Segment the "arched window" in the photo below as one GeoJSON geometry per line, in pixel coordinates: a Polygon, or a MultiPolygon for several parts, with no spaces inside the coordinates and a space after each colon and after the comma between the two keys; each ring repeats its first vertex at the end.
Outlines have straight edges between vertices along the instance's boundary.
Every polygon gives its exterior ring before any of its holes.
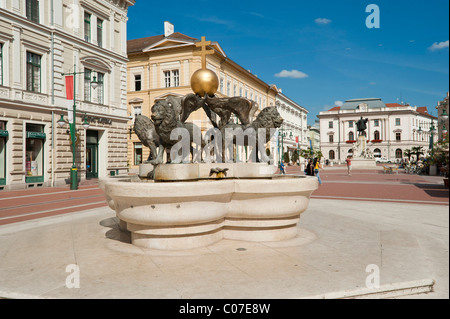
{"type": "Polygon", "coordinates": [[[329,158],[330,160],[334,160],[335,158],[335,154],[334,150],[330,150],[329,153],[329,158]]]}
{"type": "Polygon", "coordinates": [[[349,132],[349,140],[351,141],[355,140],[354,137],[354,133],[353,132],[349,132]]]}
{"type": "Polygon", "coordinates": [[[375,158],[376,157],[381,158],[381,150],[379,148],[375,148],[373,152],[375,158]]]}
{"type": "Polygon", "coordinates": [[[380,140],[380,132],[379,131],[375,131],[374,134],[374,139],[376,140],[380,140]]]}
{"type": "Polygon", "coordinates": [[[399,159],[403,158],[403,153],[401,149],[396,149],[395,154],[396,158],[399,159]]]}

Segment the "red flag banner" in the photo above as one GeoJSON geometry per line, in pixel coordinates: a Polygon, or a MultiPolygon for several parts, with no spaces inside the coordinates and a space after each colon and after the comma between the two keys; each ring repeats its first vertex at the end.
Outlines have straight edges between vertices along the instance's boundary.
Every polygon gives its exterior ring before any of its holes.
{"type": "Polygon", "coordinates": [[[299,136],[296,136],[296,143],[299,143],[299,136]]]}
{"type": "Polygon", "coordinates": [[[71,76],[67,76],[65,77],[66,87],[66,94],[67,100],[73,100],[74,98],[74,77],[72,74],[71,76]]]}

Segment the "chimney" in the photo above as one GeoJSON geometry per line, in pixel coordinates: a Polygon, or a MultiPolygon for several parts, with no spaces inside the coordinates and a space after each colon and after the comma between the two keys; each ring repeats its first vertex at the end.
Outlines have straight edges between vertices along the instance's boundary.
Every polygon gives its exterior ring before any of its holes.
{"type": "Polygon", "coordinates": [[[164,24],[164,36],[167,37],[174,33],[174,25],[167,21],[165,21],[164,24]]]}

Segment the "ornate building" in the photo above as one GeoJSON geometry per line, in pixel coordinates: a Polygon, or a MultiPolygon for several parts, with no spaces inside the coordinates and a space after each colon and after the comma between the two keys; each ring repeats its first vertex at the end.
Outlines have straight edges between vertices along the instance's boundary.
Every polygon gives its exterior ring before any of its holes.
{"type": "Polygon", "coordinates": [[[308,135],[307,118],[308,110],[292,100],[282,93],[280,88],[276,96],[276,105],[278,110],[284,121],[279,134],[279,138],[278,142],[280,151],[282,146],[284,149],[282,153],[289,152],[291,159],[293,151],[301,149],[309,148],[308,135]],[[280,136],[284,133],[284,137],[280,136]]]}
{"type": "Polygon", "coordinates": [[[61,128],[56,125],[62,114],[65,119],[69,118],[64,74],[77,72],[75,84],[75,98],[77,111],[76,124],[77,131],[76,152],[76,165],[81,179],[100,177],[115,173],[126,172],[127,134],[126,68],[127,58],[126,28],[128,7],[134,5],[135,0],[0,0],[0,189],[12,189],[67,184],[72,166],[72,146],[68,126],[61,128]],[[81,124],[86,121],[90,124],[86,131],[81,124]],[[97,82],[97,89],[91,88],[91,82],[97,82]]]}
{"type": "MultiPolygon", "coordinates": [[[[170,96],[181,97],[192,92],[190,82],[192,74],[201,67],[201,57],[195,54],[198,49],[195,44],[198,40],[175,31],[172,24],[165,22],[165,35],[160,35],[128,41],[128,108],[130,115],[140,114],[150,117],[151,107],[157,99],[164,99],[170,96]]],[[[207,68],[216,73],[219,79],[218,97],[225,97],[238,96],[245,97],[258,103],[260,110],[267,106],[274,105],[278,91],[275,85],[269,85],[228,57],[219,43],[212,41],[208,49],[215,53],[207,56],[207,68]]],[[[149,150],[143,146],[137,136],[130,131],[128,159],[133,169],[149,157],[149,150]]],[[[191,114],[188,121],[196,124],[204,131],[211,127],[209,120],[204,111],[200,110],[191,114]]],[[[241,159],[245,156],[244,151],[240,152],[241,159]]],[[[133,121],[128,123],[131,127],[133,121]]]]}
{"type": "Polygon", "coordinates": [[[438,102],[438,104],[436,107],[438,114],[438,133],[439,139],[443,139],[444,135],[448,134],[449,124],[449,117],[448,119],[449,111],[449,92],[447,92],[446,96],[443,100],[438,102]]]}
{"type": "Polygon", "coordinates": [[[427,107],[420,107],[395,103],[385,104],[379,97],[370,99],[360,99],[348,100],[340,107],[335,107],[318,115],[320,126],[321,150],[325,158],[335,162],[343,162],[347,156],[352,154],[352,148],[357,139],[357,133],[355,122],[361,118],[368,119],[366,134],[369,147],[375,157],[383,157],[393,162],[398,162],[405,157],[404,150],[422,146],[425,151],[429,148],[432,137],[434,142],[438,139],[436,134],[431,133],[432,126],[437,127],[437,118],[428,113],[427,107]]]}

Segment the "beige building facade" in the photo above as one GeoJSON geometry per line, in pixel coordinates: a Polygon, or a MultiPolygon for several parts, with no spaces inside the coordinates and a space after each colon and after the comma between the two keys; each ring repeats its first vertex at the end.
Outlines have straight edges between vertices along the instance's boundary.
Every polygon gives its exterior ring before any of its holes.
{"type": "MultiPolygon", "coordinates": [[[[160,35],[128,41],[128,56],[129,60],[127,69],[128,91],[128,111],[133,118],[137,113],[150,117],[151,108],[158,99],[166,99],[169,95],[181,97],[192,92],[190,81],[192,74],[197,70],[202,68],[201,57],[193,54],[200,49],[195,45],[199,40],[174,31],[172,24],[165,22],[165,35],[160,35]]],[[[219,44],[212,39],[205,40],[213,40],[208,49],[214,50],[214,54],[207,56],[207,68],[216,73],[219,79],[219,86],[216,96],[223,97],[241,96],[254,101],[258,104],[260,110],[267,106],[274,106],[278,90],[275,85],[269,85],[247,70],[229,58],[219,44]]],[[[149,155],[149,150],[141,144],[137,136],[130,131],[128,147],[128,158],[131,168],[136,169],[138,165],[147,159],[149,155]]],[[[212,127],[209,119],[202,109],[191,114],[188,120],[198,125],[204,131],[212,127]]]]}
{"type": "Polygon", "coordinates": [[[0,0],[0,189],[15,189],[44,186],[64,185],[68,183],[72,162],[72,149],[68,124],[61,128],[56,124],[62,114],[66,122],[69,118],[65,79],[66,74],[76,72],[75,88],[77,141],[76,146],[76,164],[81,180],[126,172],[127,134],[129,117],[127,112],[126,89],[126,31],[128,7],[134,5],[135,0],[0,0]],[[95,80],[99,86],[94,90],[90,84],[95,80]],[[86,130],[81,124],[86,121],[90,127],[86,130]]]}

